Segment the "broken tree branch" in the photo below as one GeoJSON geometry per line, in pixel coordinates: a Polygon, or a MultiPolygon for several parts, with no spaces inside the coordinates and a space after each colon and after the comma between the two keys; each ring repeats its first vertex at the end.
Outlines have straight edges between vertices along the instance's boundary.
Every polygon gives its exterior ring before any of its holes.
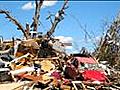
{"type": "Polygon", "coordinates": [[[55,29],[57,25],[60,21],[64,19],[63,14],[64,16],[64,10],[68,7],[66,6],[68,2],[68,0],[65,0],[65,1],[61,9],[62,10],[59,10],[55,16],[54,20],[50,29],[43,37],[47,38],[51,36],[55,31],[55,29]]]}
{"type": "Polygon", "coordinates": [[[0,9],[0,14],[5,14],[6,15],[6,19],[7,18],[18,27],[18,29],[22,31],[22,32],[26,38],[27,40],[28,36],[25,32],[25,30],[21,24],[14,18],[11,16],[9,11],[1,10],[0,9]]]}

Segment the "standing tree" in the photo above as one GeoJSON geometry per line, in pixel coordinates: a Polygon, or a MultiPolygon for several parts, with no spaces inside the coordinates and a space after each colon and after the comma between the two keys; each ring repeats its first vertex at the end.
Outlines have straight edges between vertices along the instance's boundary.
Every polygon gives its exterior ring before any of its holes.
{"type": "MultiPolygon", "coordinates": [[[[39,23],[40,11],[41,8],[43,4],[44,0],[39,0],[41,1],[35,0],[35,4],[36,6],[35,10],[35,14],[33,18],[33,21],[30,27],[28,23],[26,24],[26,28],[23,27],[20,22],[19,23],[17,19],[16,19],[12,16],[11,16],[9,11],[4,10],[0,10],[0,14],[5,14],[7,19],[9,19],[12,23],[16,25],[18,30],[21,30],[25,38],[28,39],[30,38],[29,32],[32,27],[34,32],[35,31],[37,33],[39,23]]],[[[44,35],[42,36],[45,37],[50,37],[55,31],[55,29],[58,23],[63,19],[64,19],[63,14],[64,16],[65,10],[67,7],[66,6],[68,2],[69,1],[65,0],[64,4],[60,10],[59,10],[55,16],[55,18],[53,22],[52,21],[52,25],[49,31],[44,35]]],[[[36,34],[33,34],[33,38],[36,37],[36,34]]]]}
{"type": "Polygon", "coordinates": [[[117,16],[117,17],[111,25],[107,31],[106,35],[102,38],[104,39],[101,39],[101,41],[96,51],[96,55],[95,55],[97,59],[99,59],[101,61],[105,60],[108,61],[111,66],[114,66],[115,64],[119,64],[120,60],[120,55],[119,57],[120,51],[120,15],[117,16]]]}
{"type": "MultiPolygon", "coordinates": [[[[6,15],[6,19],[7,18],[12,22],[18,27],[17,29],[22,31],[22,33],[23,33],[25,38],[28,39],[30,38],[29,34],[29,30],[30,30],[29,24],[26,24],[26,28],[23,27],[20,23],[20,21],[19,23],[17,19],[16,19],[12,16],[11,16],[9,11],[1,10],[0,9],[0,14],[5,14],[6,15]]],[[[37,31],[38,23],[39,18],[40,14],[40,9],[43,3],[43,0],[41,0],[38,2],[37,0],[35,1],[36,3],[35,16],[34,16],[32,25],[31,25],[34,29],[32,30],[37,31]]]]}

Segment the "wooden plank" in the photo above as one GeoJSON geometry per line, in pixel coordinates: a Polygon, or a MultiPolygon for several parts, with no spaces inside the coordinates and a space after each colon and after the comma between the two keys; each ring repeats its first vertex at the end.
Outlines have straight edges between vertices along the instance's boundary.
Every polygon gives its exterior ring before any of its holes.
{"type": "Polygon", "coordinates": [[[87,90],[85,86],[82,82],[83,81],[72,81],[73,87],[74,85],[75,90],[79,90],[75,84],[79,84],[78,83],[82,85],[83,89],[83,90],[87,90]]]}
{"type": "MultiPolygon", "coordinates": [[[[27,81],[25,82],[21,82],[17,83],[19,82],[15,82],[4,84],[0,84],[0,90],[13,90],[15,88],[25,84],[32,83],[27,81]]],[[[16,90],[17,90],[17,89],[16,88],[16,90]]]]}

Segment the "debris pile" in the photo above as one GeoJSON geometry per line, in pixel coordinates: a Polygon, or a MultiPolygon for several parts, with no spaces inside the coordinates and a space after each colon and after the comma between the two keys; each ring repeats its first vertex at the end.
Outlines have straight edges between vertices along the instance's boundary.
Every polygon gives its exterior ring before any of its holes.
{"type": "MultiPolygon", "coordinates": [[[[59,51],[57,48],[53,47],[54,43],[59,41],[53,38],[51,39],[46,39],[46,38],[42,40],[38,38],[34,39],[22,40],[16,40],[9,42],[4,42],[1,44],[2,48],[0,57],[0,79],[1,85],[0,83],[0,87],[2,90],[4,85],[4,89],[9,86],[12,88],[9,90],[25,90],[29,89],[32,90],[36,89],[51,90],[55,89],[56,90],[60,89],[63,90],[68,90],[73,89],[78,90],[83,89],[81,90],[88,89],[119,89],[119,83],[114,81],[111,75],[113,74],[120,75],[116,72],[114,72],[109,68],[102,64],[99,64],[98,61],[89,54],[82,53],[80,54],[74,54],[68,55],[64,52],[59,51]],[[41,40],[41,43],[37,42],[41,40]]],[[[65,47],[61,44],[62,49],[65,47]]]]}
{"type": "MultiPolygon", "coordinates": [[[[67,8],[66,4],[67,6],[68,1],[66,0],[65,1],[62,7],[57,13],[55,16],[54,20],[52,20],[51,15],[48,18],[52,24],[51,28],[50,29],[45,35],[41,35],[37,32],[39,17],[40,9],[42,5],[43,1],[43,0],[38,1],[36,0],[36,8],[35,15],[33,19],[33,23],[30,27],[28,23],[26,25],[26,29],[24,29],[22,25],[14,18],[11,16],[9,12],[4,10],[0,10],[0,14],[5,14],[7,18],[11,21],[16,25],[17,25],[18,29],[22,31],[25,38],[23,39],[14,38],[13,37],[11,41],[4,41],[2,37],[0,39],[0,90],[12,90],[90,90],[119,90],[120,88],[120,71],[111,66],[110,65],[110,61],[109,63],[108,58],[104,57],[109,46],[110,45],[111,45],[115,46],[117,43],[113,41],[108,45],[108,43],[112,39],[117,40],[119,39],[111,38],[115,36],[115,32],[116,28],[112,24],[111,28],[101,43],[99,48],[96,51],[95,57],[89,53],[84,49],[82,49],[80,53],[68,55],[65,51],[65,44],[61,42],[53,36],[52,35],[55,31],[55,29],[57,25],[60,21],[64,19],[65,11],[67,8]],[[111,36],[112,37],[108,37],[108,34],[111,34],[111,36]],[[32,32],[30,32],[30,29],[32,29],[32,32]]],[[[116,27],[117,22],[118,21],[114,22],[114,23],[116,27]]]]}

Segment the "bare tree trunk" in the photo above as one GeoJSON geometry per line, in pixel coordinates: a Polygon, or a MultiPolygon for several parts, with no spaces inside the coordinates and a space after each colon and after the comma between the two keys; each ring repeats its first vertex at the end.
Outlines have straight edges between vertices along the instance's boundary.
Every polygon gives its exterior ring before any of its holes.
{"type": "Polygon", "coordinates": [[[37,31],[38,27],[40,14],[40,10],[44,0],[40,0],[39,2],[36,0],[35,3],[36,3],[35,16],[33,18],[33,22],[31,26],[32,28],[33,26],[33,31],[37,31]]]}

